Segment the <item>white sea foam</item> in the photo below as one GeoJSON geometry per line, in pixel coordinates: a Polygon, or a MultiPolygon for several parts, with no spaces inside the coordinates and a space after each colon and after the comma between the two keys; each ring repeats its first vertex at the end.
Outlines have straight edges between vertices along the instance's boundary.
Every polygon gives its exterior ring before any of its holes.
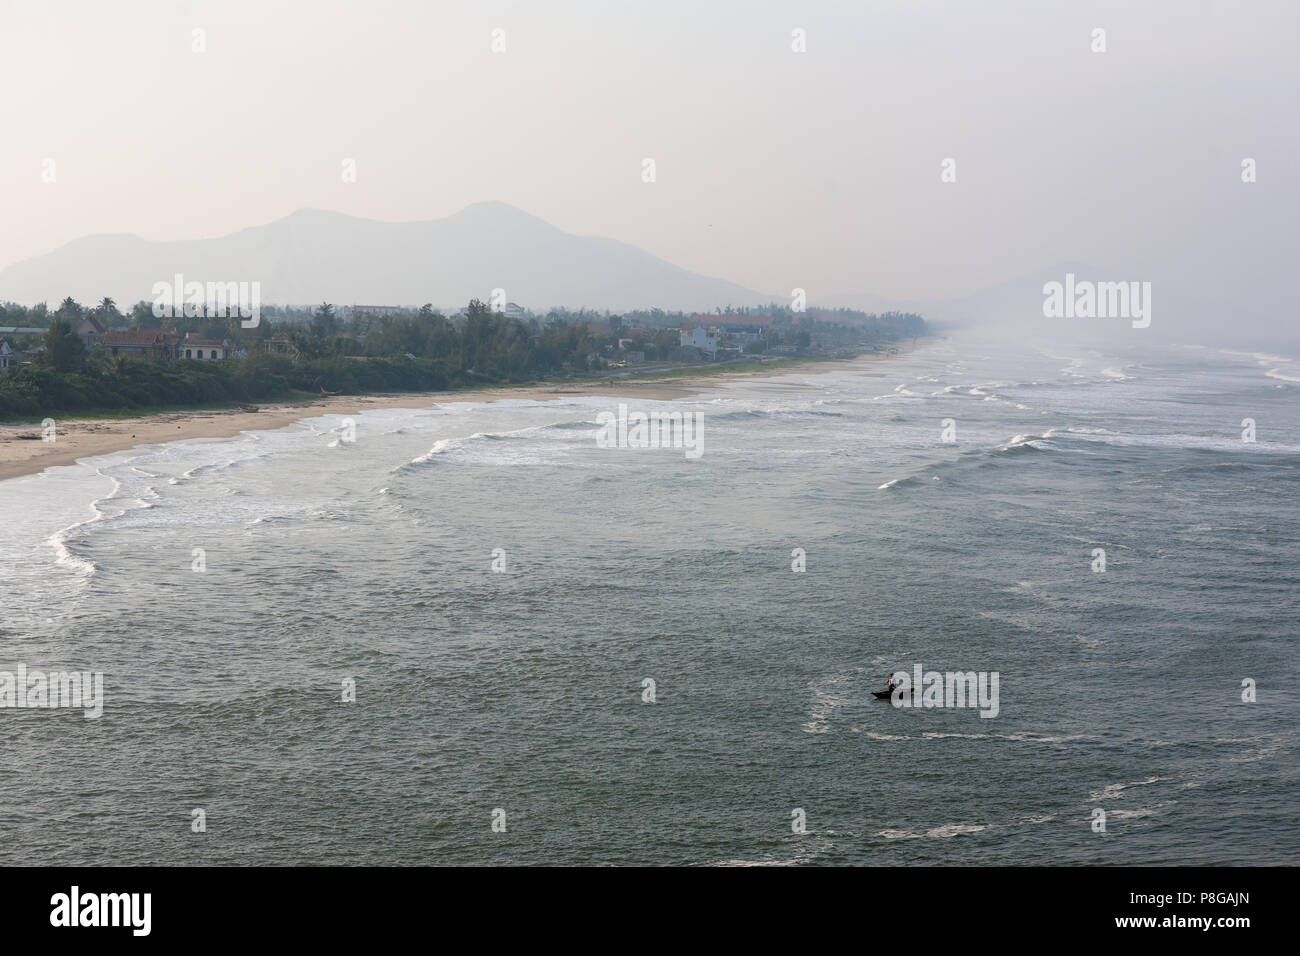
{"type": "Polygon", "coordinates": [[[934,838],[944,839],[959,836],[977,833],[987,829],[987,825],[979,824],[952,823],[946,824],[923,831],[913,831],[893,829],[878,831],[876,835],[889,839],[911,839],[934,838]]]}
{"type": "Polygon", "coordinates": [[[1280,366],[1270,370],[1265,373],[1268,377],[1290,383],[1300,383],[1300,367],[1292,366],[1280,366]]]}
{"type": "Polygon", "coordinates": [[[1146,786],[1169,780],[1170,778],[1152,776],[1141,780],[1107,785],[1100,790],[1089,793],[1088,801],[1093,802],[1121,798],[1126,790],[1135,787],[1146,786]]]}

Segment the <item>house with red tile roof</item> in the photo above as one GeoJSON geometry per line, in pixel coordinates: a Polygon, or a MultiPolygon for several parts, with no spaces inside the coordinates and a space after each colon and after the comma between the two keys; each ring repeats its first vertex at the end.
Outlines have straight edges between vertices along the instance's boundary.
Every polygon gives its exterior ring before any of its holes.
{"type": "Polygon", "coordinates": [[[175,358],[180,340],[175,329],[156,329],[114,330],[104,332],[100,339],[100,344],[110,355],[151,358],[163,360],[175,358]]]}

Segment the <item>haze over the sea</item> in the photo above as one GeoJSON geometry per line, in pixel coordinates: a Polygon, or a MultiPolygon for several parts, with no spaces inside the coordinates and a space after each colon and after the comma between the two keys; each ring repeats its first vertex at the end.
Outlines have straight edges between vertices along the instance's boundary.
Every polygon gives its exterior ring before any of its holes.
{"type": "MultiPolygon", "coordinates": [[[[1300,8],[1282,0],[1235,6],[1182,2],[1054,4],[1025,0],[979,5],[901,0],[872,4],[754,2],[621,4],[617,10],[588,0],[480,5],[449,2],[266,4],[249,0],[180,5],[154,0],[121,5],[79,0],[6,3],[0,38],[0,85],[22,93],[6,101],[7,146],[0,150],[0,268],[97,234],[130,234],[157,241],[210,239],[278,221],[303,208],[390,222],[438,220],[483,200],[505,202],[576,236],[608,236],[689,271],[773,296],[804,288],[811,303],[879,308],[958,300],[1027,276],[1059,275],[1061,263],[1085,263],[1097,280],[1151,280],[1166,311],[1155,327],[1176,327],[1183,338],[1271,342],[1294,335],[1294,297],[1287,281],[1296,252],[1298,125],[1284,120],[1300,97],[1294,47],[1300,8]],[[1242,182],[1247,159],[1256,181],[1242,182]]],[[[571,263],[572,298],[525,304],[583,306],[582,260],[571,263]]]]}

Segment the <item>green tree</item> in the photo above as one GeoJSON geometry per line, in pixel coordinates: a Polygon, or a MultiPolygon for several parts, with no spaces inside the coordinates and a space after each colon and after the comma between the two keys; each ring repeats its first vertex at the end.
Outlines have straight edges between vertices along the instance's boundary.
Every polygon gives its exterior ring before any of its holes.
{"type": "Polygon", "coordinates": [[[132,309],[129,328],[134,329],[155,328],[159,326],[159,320],[154,316],[152,302],[141,300],[132,309]]]}
{"type": "Polygon", "coordinates": [[[46,349],[47,360],[57,372],[71,372],[79,370],[84,363],[86,355],[84,345],[71,322],[64,318],[56,316],[43,338],[46,349]]]}
{"type": "Polygon", "coordinates": [[[74,327],[79,324],[84,316],[84,309],[70,296],[64,299],[54,317],[71,323],[74,327]]]}
{"type": "Polygon", "coordinates": [[[115,301],[110,297],[104,297],[98,307],[94,311],[95,317],[106,330],[117,327],[122,320],[122,316],[116,305],[115,301]]]}
{"type": "Polygon", "coordinates": [[[324,303],[314,313],[312,321],[312,334],[318,338],[326,338],[336,334],[338,330],[338,321],[332,304],[324,303]]]}

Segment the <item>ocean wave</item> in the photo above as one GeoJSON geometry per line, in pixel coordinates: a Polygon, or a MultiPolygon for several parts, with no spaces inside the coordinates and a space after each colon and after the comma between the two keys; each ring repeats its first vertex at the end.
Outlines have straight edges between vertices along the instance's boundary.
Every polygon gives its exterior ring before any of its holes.
{"type": "Polygon", "coordinates": [[[256,527],[262,525],[278,524],[282,522],[293,521],[298,516],[287,514],[267,514],[254,517],[245,522],[245,528],[256,527]]]}
{"type": "MultiPolygon", "coordinates": [[[[412,465],[418,465],[427,464],[437,459],[437,457],[466,447],[476,442],[493,442],[508,441],[517,437],[522,433],[534,429],[520,429],[509,432],[478,432],[466,437],[440,439],[425,453],[410,460],[407,464],[412,465]]],[[[394,471],[399,470],[406,466],[399,466],[394,471]]]]}
{"type": "Polygon", "coordinates": [[[1252,359],[1260,366],[1278,363],[1293,363],[1297,360],[1293,357],[1264,352],[1250,352],[1220,348],[1215,350],[1221,354],[1236,357],[1243,357],[1252,359]]]}
{"type": "Polygon", "coordinates": [[[1019,434],[1014,436],[1004,445],[994,451],[999,454],[1013,454],[1026,451],[1039,451],[1056,450],[1058,446],[1052,443],[1048,434],[1034,436],[1019,434]]]}
{"type": "MultiPolygon", "coordinates": [[[[746,422],[761,420],[784,421],[791,420],[833,418],[841,419],[849,417],[843,412],[807,407],[774,406],[769,408],[743,408],[719,413],[711,411],[704,414],[708,423],[746,422]]],[[[592,422],[593,427],[599,423],[592,422]]]]}
{"type": "Polygon", "coordinates": [[[1010,741],[1054,744],[1069,743],[1084,740],[1095,740],[1099,739],[1098,735],[1092,734],[1043,734],[1032,732],[1019,733],[1003,735],[1004,734],[995,735],[1010,741]]]}
{"type": "Polygon", "coordinates": [[[1169,806],[1175,805],[1178,801],[1166,801],[1149,807],[1130,809],[1111,809],[1107,811],[1107,817],[1112,820],[1117,820],[1141,818],[1155,815],[1162,809],[1169,806]]]}
{"type": "Polygon", "coordinates": [[[55,552],[55,563],[87,578],[91,577],[100,570],[95,563],[74,553],[69,546],[70,541],[88,527],[105,521],[110,516],[99,506],[116,498],[117,493],[122,487],[122,482],[101,468],[96,469],[96,474],[112,482],[112,486],[107,494],[90,502],[91,517],[55,531],[46,538],[44,543],[55,552]]]}
{"type": "Polygon", "coordinates": [[[1265,372],[1266,376],[1282,381],[1290,383],[1300,383],[1300,368],[1289,366],[1280,366],[1265,372]]]}
{"type": "MultiPolygon", "coordinates": [[[[956,460],[927,463],[915,473],[890,480],[878,486],[876,490],[891,490],[919,483],[931,471],[953,468],[959,469],[987,465],[1000,457],[1021,455],[1027,453],[1058,452],[1063,450],[1062,446],[1053,440],[1056,431],[1050,429],[1041,435],[1016,434],[1002,444],[997,446],[964,450],[956,460]]],[[[941,481],[941,475],[928,475],[931,481],[941,481]]]]}
{"type": "Polygon", "coordinates": [[[1029,731],[1023,731],[1010,734],[998,733],[925,732],[920,736],[924,739],[938,740],[951,739],[974,740],[1002,740],[1019,743],[1065,744],[1080,741],[1099,739],[1098,735],[1085,733],[1073,734],[1052,734],[1029,731]]]}
{"type": "Polygon", "coordinates": [[[923,831],[912,831],[893,829],[878,831],[876,835],[888,839],[909,839],[938,838],[943,839],[977,833],[987,829],[988,824],[949,823],[923,831]]]}
{"type": "MultiPolygon", "coordinates": [[[[1294,357],[1265,352],[1251,352],[1220,348],[1215,350],[1220,354],[1238,358],[1250,359],[1259,367],[1273,366],[1264,372],[1267,377],[1287,383],[1300,384],[1300,361],[1294,357]]],[[[1186,346],[1187,349],[1195,346],[1186,346]]]]}
{"type": "Polygon", "coordinates": [[[1232,763],[1243,763],[1254,762],[1266,759],[1274,755],[1282,749],[1281,743],[1272,743],[1262,745],[1234,758],[1230,758],[1232,763]]]}
{"type": "Polygon", "coordinates": [[[1088,798],[1089,802],[1099,802],[1105,800],[1122,798],[1126,790],[1135,787],[1147,786],[1162,782],[1166,782],[1172,779],[1158,776],[1153,776],[1140,780],[1124,783],[1108,784],[1100,790],[1090,792],[1088,798]]]}
{"type": "Polygon", "coordinates": [[[93,575],[100,569],[94,562],[74,554],[67,545],[71,534],[85,525],[97,519],[76,524],[51,535],[45,541],[54,551],[56,564],[88,577],[93,575]]]}
{"type": "Polygon", "coordinates": [[[1105,444],[1123,447],[1143,447],[1201,451],[1226,452],[1236,454],[1300,454],[1300,445],[1266,441],[1244,442],[1238,437],[1227,437],[1181,434],[1123,434],[1101,430],[1087,430],[1075,428],[1068,428],[1062,431],[1048,432],[1051,436],[1098,444],[1105,444]]]}
{"type": "Polygon", "coordinates": [[[269,460],[273,454],[268,451],[240,457],[236,457],[222,461],[205,463],[192,467],[180,475],[167,478],[169,485],[178,485],[207,474],[238,468],[255,461],[269,460]]]}
{"type": "Polygon", "coordinates": [[[555,431],[562,432],[580,430],[586,431],[602,427],[600,422],[593,420],[579,420],[581,421],[561,422],[541,426],[537,426],[537,430],[542,432],[555,431]]]}
{"type": "Polygon", "coordinates": [[[797,866],[812,862],[824,854],[834,846],[833,841],[825,835],[810,831],[792,841],[788,841],[784,844],[793,854],[787,858],[768,857],[756,860],[748,859],[727,859],[715,861],[710,865],[722,867],[797,866]]]}

